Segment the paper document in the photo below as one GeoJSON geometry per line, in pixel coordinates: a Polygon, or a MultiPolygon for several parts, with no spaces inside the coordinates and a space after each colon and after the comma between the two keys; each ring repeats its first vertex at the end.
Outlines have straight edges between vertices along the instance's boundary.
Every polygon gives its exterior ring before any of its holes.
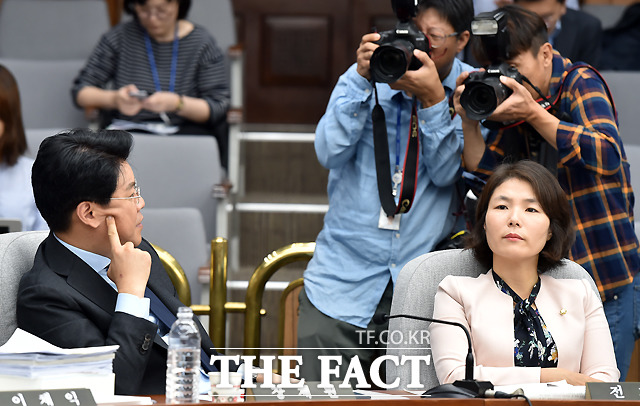
{"type": "Polygon", "coordinates": [[[120,405],[124,406],[135,405],[152,405],[155,403],[151,397],[139,396],[113,395],[115,396],[99,398],[101,397],[94,397],[97,404],[100,406],[100,404],[108,404],[109,406],[120,405]]]}
{"type": "MultiPolygon", "coordinates": [[[[404,396],[400,394],[387,393],[376,391],[365,390],[359,389],[355,389],[354,394],[362,396],[367,396],[373,399],[408,399],[408,396],[404,396]]],[[[408,393],[406,394],[410,396],[412,394],[408,393]]]]}
{"type": "Polygon", "coordinates": [[[112,366],[115,353],[119,347],[118,345],[67,349],[61,348],[51,344],[21,329],[17,329],[11,337],[0,349],[0,374],[5,375],[33,377],[71,373],[112,374],[112,366]]]}
{"type": "Polygon", "coordinates": [[[142,130],[156,134],[163,135],[167,135],[174,134],[179,131],[179,126],[174,126],[168,125],[162,122],[134,122],[126,120],[114,119],[107,129],[114,130],[142,130]]]}
{"type": "Polygon", "coordinates": [[[537,383],[514,385],[506,385],[496,386],[494,390],[511,393],[520,388],[523,390],[525,395],[530,399],[585,399],[585,395],[586,391],[585,386],[574,386],[569,384],[563,380],[563,381],[548,383],[537,383]]]}

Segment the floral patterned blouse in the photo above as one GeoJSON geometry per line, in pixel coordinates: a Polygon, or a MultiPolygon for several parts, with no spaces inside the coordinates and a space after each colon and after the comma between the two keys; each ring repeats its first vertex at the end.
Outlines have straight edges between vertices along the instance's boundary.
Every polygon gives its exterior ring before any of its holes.
{"type": "Polygon", "coordinates": [[[557,367],[558,360],[557,347],[541,316],[536,308],[532,307],[539,292],[541,281],[539,277],[527,299],[523,300],[494,272],[492,272],[494,280],[498,288],[504,293],[512,297],[514,305],[514,365],[522,367],[557,367]]]}

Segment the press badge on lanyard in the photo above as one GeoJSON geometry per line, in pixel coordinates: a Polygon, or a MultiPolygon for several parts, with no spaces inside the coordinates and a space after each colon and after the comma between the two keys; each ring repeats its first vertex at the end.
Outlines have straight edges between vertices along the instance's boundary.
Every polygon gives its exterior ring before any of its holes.
{"type": "MultiPolygon", "coordinates": [[[[402,183],[402,171],[400,168],[400,139],[401,117],[401,100],[399,100],[397,112],[396,135],[396,152],[395,169],[392,178],[392,193],[395,199],[398,195],[398,190],[402,183]]],[[[400,226],[401,212],[392,217],[387,215],[381,206],[378,227],[382,229],[398,231],[400,226]]]]}
{"type": "Polygon", "coordinates": [[[381,229],[391,230],[395,230],[395,231],[399,230],[400,224],[401,214],[397,214],[393,217],[388,217],[382,208],[381,208],[380,212],[380,216],[378,226],[381,229]]]}

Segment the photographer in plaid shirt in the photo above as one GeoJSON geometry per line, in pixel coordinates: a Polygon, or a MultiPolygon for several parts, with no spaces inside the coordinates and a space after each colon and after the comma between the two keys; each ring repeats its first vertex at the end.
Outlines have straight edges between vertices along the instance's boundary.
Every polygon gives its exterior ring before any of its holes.
{"type": "MultiPolygon", "coordinates": [[[[640,314],[640,289],[640,277],[633,281],[640,267],[639,246],[634,230],[633,206],[634,198],[630,182],[629,166],[619,133],[613,102],[605,82],[595,70],[581,63],[574,64],[554,50],[548,41],[545,23],[540,17],[517,6],[506,6],[493,13],[494,19],[505,27],[503,41],[505,57],[500,61],[516,68],[524,78],[500,77],[500,83],[513,91],[495,110],[484,124],[494,128],[485,141],[480,131],[479,121],[471,119],[460,103],[468,73],[462,73],[458,78],[454,101],[456,112],[461,116],[464,135],[463,161],[466,170],[482,179],[487,179],[496,166],[503,162],[530,159],[545,165],[558,179],[568,198],[576,227],[576,238],[569,257],[584,267],[593,277],[599,289],[614,343],[617,364],[623,381],[626,376],[638,331],[638,322],[635,315],[640,314]]],[[[485,47],[478,40],[476,58],[482,63],[496,63],[491,56],[495,48],[485,47]]]]}

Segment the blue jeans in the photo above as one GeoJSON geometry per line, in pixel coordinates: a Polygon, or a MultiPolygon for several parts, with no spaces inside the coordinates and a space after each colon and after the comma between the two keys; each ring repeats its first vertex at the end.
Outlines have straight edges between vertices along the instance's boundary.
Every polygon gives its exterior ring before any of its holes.
{"type": "Polygon", "coordinates": [[[609,324],[615,351],[617,365],[621,375],[620,380],[621,382],[625,380],[627,375],[636,339],[640,337],[640,273],[635,279],[633,283],[626,286],[610,299],[604,302],[604,309],[607,320],[609,324]]]}

